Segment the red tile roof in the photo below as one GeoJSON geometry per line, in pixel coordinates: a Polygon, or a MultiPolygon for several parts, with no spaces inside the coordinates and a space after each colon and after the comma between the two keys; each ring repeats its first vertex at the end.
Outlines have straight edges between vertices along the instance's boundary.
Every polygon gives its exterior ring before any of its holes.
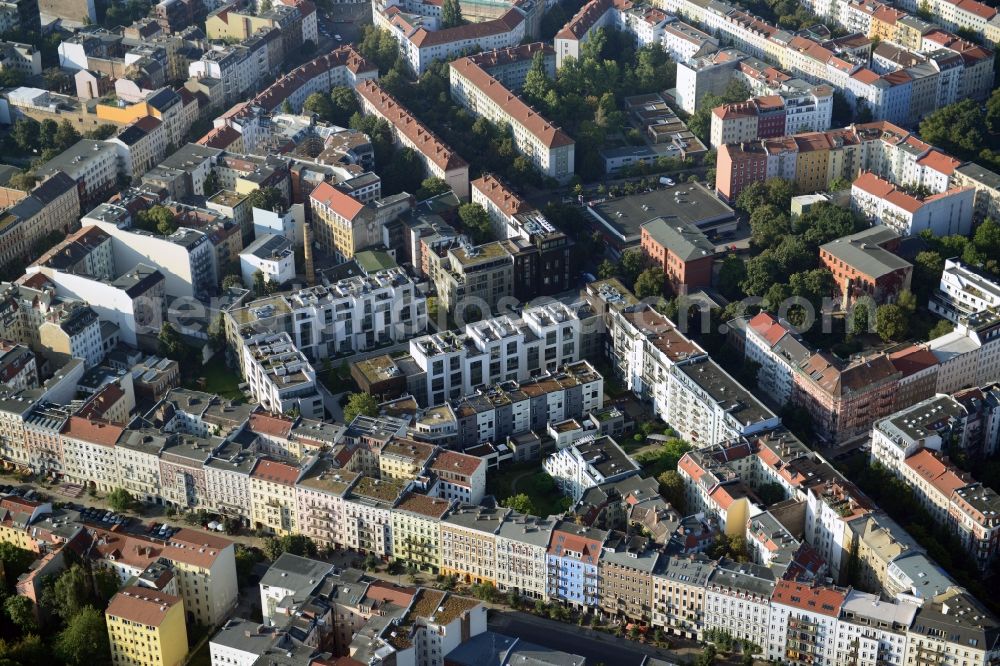
{"type": "Polygon", "coordinates": [[[925,480],[946,497],[950,497],[954,491],[972,483],[973,479],[965,473],[961,473],[944,461],[929,449],[921,449],[921,450],[907,458],[904,463],[918,475],[925,480]]]}
{"type": "Polygon", "coordinates": [[[295,421],[282,416],[269,414],[261,412],[250,414],[249,423],[249,427],[254,433],[287,439],[289,438],[291,430],[294,425],[295,421]]]}
{"type": "Polygon", "coordinates": [[[168,610],[181,602],[181,597],[166,594],[156,589],[136,586],[128,586],[119,591],[111,600],[106,611],[106,615],[128,620],[144,626],[158,627],[164,619],[168,610]]]}
{"type": "Polygon", "coordinates": [[[540,115],[469,58],[461,58],[450,63],[452,71],[457,72],[488,97],[504,111],[506,115],[520,124],[544,145],[553,148],[574,144],[574,139],[540,115]]]}
{"type": "Polygon", "coordinates": [[[772,602],[832,617],[838,617],[842,606],[846,599],[847,591],[833,587],[812,587],[802,584],[785,580],[781,580],[776,583],[771,600],[772,602]]]}
{"type": "Polygon", "coordinates": [[[383,89],[376,81],[368,79],[357,83],[356,92],[376,110],[377,114],[385,118],[395,130],[409,139],[420,153],[444,171],[466,168],[469,164],[449,146],[414,116],[390,94],[383,89]]]}
{"type": "Polygon", "coordinates": [[[261,459],[255,467],[250,476],[254,478],[269,482],[278,483],[283,485],[294,486],[298,478],[301,468],[276,461],[261,459]]]}
{"type": "Polygon", "coordinates": [[[431,465],[430,469],[437,471],[446,471],[456,474],[468,477],[474,474],[484,463],[483,459],[473,456],[453,451],[446,450],[439,453],[431,465]]]}
{"type": "Polygon", "coordinates": [[[123,427],[104,421],[76,416],[72,416],[65,424],[62,431],[63,436],[109,447],[113,447],[124,431],[123,427]]]}
{"type": "Polygon", "coordinates": [[[353,220],[364,208],[364,204],[337,189],[327,182],[323,182],[312,191],[309,196],[311,200],[318,202],[331,209],[342,217],[348,220],[353,220]]]}
{"type": "Polygon", "coordinates": [[[472,187],[480,192],[496,205],[505,215],[511,216],[534,210],[534,206],[525,200],[521,198],[496,177],[488,173],[471,183],[472,187]]]}

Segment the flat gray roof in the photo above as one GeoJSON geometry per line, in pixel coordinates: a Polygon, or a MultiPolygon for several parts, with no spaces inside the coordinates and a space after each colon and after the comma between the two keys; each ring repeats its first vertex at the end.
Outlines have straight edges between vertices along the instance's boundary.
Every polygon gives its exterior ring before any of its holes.
{"type": "Polygon", "coordinates": [[[734,210],[699,183],[685,183],[646,193],[607,199],[587,206],[589,213],[625,246],[639,242],[642,225],[657,218],[662,218],[669,224],[680,222],[700,227],[734,218],[734,210]]]}

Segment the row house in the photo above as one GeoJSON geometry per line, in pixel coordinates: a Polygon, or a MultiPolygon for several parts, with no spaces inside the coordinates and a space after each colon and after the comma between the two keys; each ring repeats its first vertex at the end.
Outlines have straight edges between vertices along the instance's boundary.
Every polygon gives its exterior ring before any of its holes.
{"type": "Polygon", "coordinates": [[[344,542],[347,547],[384,558],[394,556],[392,530],[392,510],[411,484],[387,479],[379,479],[365,475],[361,475],[346,494],[343,506],[344,514],[344,542]]]}
{"type": "Polygon", "coordinates": [[[559,520],[554,527],[547,552],[547,574],[546,593],[548,598],[578,608],[588,608],[597,607],[600,602],[599,579],[599,563],[603,546],[610,534],[606,531],[578,525],[568,520],[559,520]]]}
{"type": "Polygon", "coordinates": [[[507,516],[496,535],[496,587],[502,591],[512,591],[523,596],[535,599],[547,599],[548,560],[547,551],[556,522],[552,517],[543,518],[511,512],[507,516]]]}
{"type": "Polygon", "coordinates": [[[502,507],[492,509],[478,506],[464,506],[453,511],[440,523],[441,537],[441,571],[446,575],[457,575],[467,583],[481,584],[486,583],[496,585],[498,560],[497,553],[497,535],[510,510],[502,507]]]}

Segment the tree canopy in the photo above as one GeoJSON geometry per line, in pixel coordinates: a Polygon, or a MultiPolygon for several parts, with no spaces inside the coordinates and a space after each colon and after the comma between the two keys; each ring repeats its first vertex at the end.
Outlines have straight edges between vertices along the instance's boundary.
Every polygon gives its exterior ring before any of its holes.
{"type": "Polygon", "coordinates": [[[351,423],[357,416],[362,415],[372,417],[377,416],[378,412],[378,403],[375,398],[368,393],[358,392],[350,394],[347,404],[344,408],[343,413],[345,423],[351,423]]]}

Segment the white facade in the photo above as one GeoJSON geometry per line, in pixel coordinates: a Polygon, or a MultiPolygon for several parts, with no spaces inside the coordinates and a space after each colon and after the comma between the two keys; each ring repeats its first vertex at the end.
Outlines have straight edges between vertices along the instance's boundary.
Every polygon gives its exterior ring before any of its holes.
{"type": "Polygon", "coordinates": [[[244,341],[241,350],[245,379],[254,398],[262,407],[274,413],[286,413],[294,409],[307,418],[323,418],[323,402],[316,389],[316,373],[303,354],[295,347],[287,333],[274,334],[260,334],[244,341]]]}
{"type": "Polygon", "coordinates": [[[1000,306],[1000,283],[981,274],[958,259],[946,259],[940,283],[929,303],[929,310],[957,324],[960,317],[981,312],[1000,306]]]}
{"type": "Polygon", "coordinates": [[[519,320],[507,315],[467,325],[464,333],[445,332],[410,339],[409,353],[426,374],[425,387],[426,404],[434,405],[472,393],[476,388],[506,380],[525,381],[534,373],[554,370],[558,367],[579,360],[584,326],[576,312],[568,306],[556,302],[526,309],[519,320]]]}

